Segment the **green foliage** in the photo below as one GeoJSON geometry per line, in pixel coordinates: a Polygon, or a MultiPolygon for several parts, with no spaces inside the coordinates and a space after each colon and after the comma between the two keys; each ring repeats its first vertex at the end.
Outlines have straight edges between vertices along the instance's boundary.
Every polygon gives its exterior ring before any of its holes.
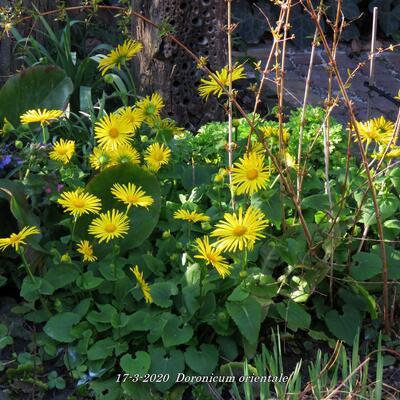
{"type": "Polygon", "coordinates": [[[57,109],[64,110],[68,103],[69,98],[73,90],[73,86],[72,81],[68,78],[63,70],[53,65],[31,67],[12,77],[4,84],[0,91],[0,121],[4,121],[5,117],[13,126],[17,126],[21,123],[19,117],[25,112],[32,109],[57,109]],[[14,99],[15,103],[9,100],[14,99]]]}

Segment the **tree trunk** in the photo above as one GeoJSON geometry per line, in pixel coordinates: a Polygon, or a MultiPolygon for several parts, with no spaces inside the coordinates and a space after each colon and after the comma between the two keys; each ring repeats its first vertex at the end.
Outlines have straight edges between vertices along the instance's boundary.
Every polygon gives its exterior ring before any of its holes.
{"type": "MultiPolygon", "coordinates": [[[[141,91],[147,93],[158,91],[164,98],[168,115],[173,118],[182,126],[194,130],[209,120],[221,118],[224,112],[215,99],[211,98],[206,103],[198,94],[198,87],[200,80],[205,75],[197,67],[195,62],[180,48],[175,44],[165,39],[160,38],[158,31],[137,18],[133,17],[132,30],[134,37],[143,44],[144,48],[136,59],[135,69],[138,77],[141,91]]],[[[226,9],[225,0],[132,0],[132,8],[158,24],[167,21],[174,29],[175,36],[179,39],[197,55],[207,57],[209,64],[213,70],[217,70],[225,66],[227,61],[226,42],[226,34],[224,30],[226,9]]]]}

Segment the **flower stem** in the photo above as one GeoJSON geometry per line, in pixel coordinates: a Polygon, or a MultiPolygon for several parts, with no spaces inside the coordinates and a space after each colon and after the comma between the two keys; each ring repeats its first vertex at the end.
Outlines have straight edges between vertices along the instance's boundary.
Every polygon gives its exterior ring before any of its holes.
{"type": "Polygon", "coordinates": [[[242,271],[246,271],[247,270],[248,256],[248,251],[246,247],[243,251],[242,266],[242,271]]]}
{"type": "Polygon", "coordinates": [[[29,276],[33,283],[36,283],[36,281],[31,270],[28,262],[25,256],[24,251],[22,248],[19,252],[20,255],[27,273],[28,273],[29,276]]]}

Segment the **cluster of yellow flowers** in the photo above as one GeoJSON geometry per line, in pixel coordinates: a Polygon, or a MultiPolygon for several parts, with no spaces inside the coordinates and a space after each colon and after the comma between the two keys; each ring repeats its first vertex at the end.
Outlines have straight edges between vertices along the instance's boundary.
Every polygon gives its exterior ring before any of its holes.
{"type": "MultiPolygon", "coordinates": [[[[365,142],[369,143],[374,142],[379,145],[387,145],[391,141],[394,131],[395,126],[394,126],[393,122],[386,120],[382,115],[381,117],[372,119],[368,121],[364,122],[357,122],[357,127],[361,140],[361,142],[365,142]]],[[[356,136],[355,132],[353,136],[356,136]]]]}
{"type": "MultiPolygon", "coordinates": [[[[203,260],[206,265],[212,265],[223,279],[230,274],[231,266],[222,254],[224,252],[233,252],[253,249],[256,240],[265,237],[261,232],[267,226],[268,222],[261,210],[255,207],[251,206],[245,212],[240,207],[237,213],[225,213],[224,219],[218,222],[215,227],[210,236],[217,238],[215,243],[210,244],[210,237],[206,236],[195,239],[196,245],[197,253],[194,257],[203,260]]],[[[194,223],[199,222],[209,222],[209,217],[203,213],[192,211],[190,212],[184,209],[180,209],[174,213],[174,218],[194,223]]]]}

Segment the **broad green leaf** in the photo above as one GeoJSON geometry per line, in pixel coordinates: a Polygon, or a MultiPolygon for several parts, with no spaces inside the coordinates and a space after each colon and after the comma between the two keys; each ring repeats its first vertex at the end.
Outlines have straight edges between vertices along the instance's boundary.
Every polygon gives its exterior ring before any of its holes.
{"type": "Polygon", "coordinates": [[[217,365],[218,361],[218,351],[215,345],[207,344],[202,344],[199,350],[192,346],[189,347],[185,352],[185,359],[186,363],[192,370],[200,375],[210,375],[215,369],[217,365]]]}
{"type": "MultiPolygon", "coordinates": [[[[128,163],[108,168],[100,173],[91,180],[86,188],[87,191],[99,197],[102,201],[102,213],[115,208],[125,213],[127,207],[115,198],[111,193],[111,189],[115,183],[124,184],[132,183],[140,187],[149,195],[154,199],[154,203],[147,208],[141,207],[132,207],[128,214],[130,221],[130,228],[128,233],[124,238],[120,240],[121,252],[140,246],[153,231],[158,221],[160,212],[161,202],[160,186],[156,177],[151,173],[136,165],[128,163]]],[[[78,220],[77,229],[77,233],[83,238],[88,237],[87,230],[88,226],[93,218],[92,216],[83,216],[78,220]]]]}
{"type": "Polygon", "coordinates": [[[116,382],[115,378],[107,380],[100,380],[98,379],[90,383],[90,387],[95,393],[95,400],[117,400],[121,399],[121,383],[116,382]]]}
{"type": "Polygon", "coordinates": [[[80,316],[71,312],[66,312],[52,316],[46,324],[43,329],[46,334],[53,339],[60,342],[67,343],[73,342],[75,340],[70,332],[73,326],[79,322],[80,316]]]}
{"type": "Polygon", "coordinates": [[[112,355],[115,347],[115,343],[113,339],[111,338],[106,338],[95,342],[95,344],[90,348],[89,349],[87,354],[89,360],[102,360],[112,355]]]}
{"type": "Polygon", "coordinates": [[[299,329],[309,329],[311,322],[311,318],[310,314],[305,311],[303,307],[293,301],[287,301],[281,302],[276,304],[276,307],[279,314],[286,322],[289,329],[293,330],[295,333],[299,329]]]}
{"type": "Polygon", "coordinates": [[[168,320],[164,327],[162,335],[162,339],[165,347],[171,347],[186,343],[192,338],[193,334],[193,329],[190,325],[182,324],[181,318],[175,316],[168,320]]]}
{"type": "Polygon", "coordinates": [[[255,343],[258,339],[261,322],[261,305],[257,301],[250,297],[240,302],[226,302],[226,307],[229,314],[237,326],[241,334],[251,343],[255,343]]]}
{"type": "Polygon", "coordinates": [[[130,354],[126,354],[121,358],[120,363],[121,367],[125,373],[132,375],[139,374],[137,375],[142,376],[148,372],[150,368],[151,364],[151,359],[148,353],[143,351],[136,351],[134,359],[130,354]]]}
{"type": "Polygon", "coordinates": [[[183,373],[185,366],[184,355],[180,350],[172,349],[167,352],[166,348],[152,346],[149,348],[149,352],[151,359],[151,365],[150,374],[161,374],[165,376],[168,374],[169,376],[167,381],[159,383],[154,383],[157,389],[164,392],[171,388],[176,383],[177,377],[179,373],[183,373]]]}
{"type": "Polygon", "coordinates": [[[355,264],[351,266],[351,270],[350,272],[352,277],[356,280],[361,280],[359,281],[367,280],[373,277],[378,274],[382,271],[382,262],[380,257],[376,254],[372,253],[360,252],[353,256],[353,261],[355,261],[355,264]]]}
{"type": "Polygon", "coordinates": [[[79,275],[79,269],[75,265],[71,264],[63,264],[62,266],[58,265],[51,265],[48,270],[44,277],[55,289],[59,289],[64,287],[68,285],[74,281],[79,275]]]}
{"type": "Polygon", "coordinates": [[[156,282],[152,284],[150,288],[154,303],[160,307],[165,308],[171,307],[172,301],[169,297],[176,295],[178,291],[176,284],[171,281],[164,282],[156,282]]]}
{"type": "Polygon", "coordinates": [[[325,322],[328,328],[337,338],[345,341],[348,345],[352,345],[355,337],[359,329],[362,322],[362,319],[359,311],[354,308],[350,305],[346,304],[343,308],[343,314],[341,315],[335,310],[330,310],[325,316],[325,322]]]}
{"type": "Polygon", "coordinates": [[[71,80],[60,67],[52,65],[37,65],[24,70],[9,79],[0,90],[0,121],[3,121],[5,116],[14,126],[20,125],[20,121],[19,117],[25,112],[31,109],[57,109],[64,110],[67,106],[69,98],[73,90],[73,85],[71,80]]]}

